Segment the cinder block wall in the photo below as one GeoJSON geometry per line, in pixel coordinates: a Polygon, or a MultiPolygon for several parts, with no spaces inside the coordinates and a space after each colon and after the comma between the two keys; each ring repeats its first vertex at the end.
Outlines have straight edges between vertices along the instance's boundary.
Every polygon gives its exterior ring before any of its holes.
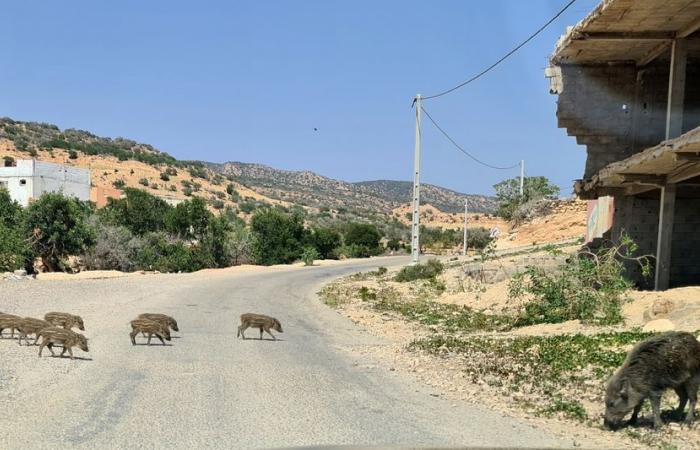
{"type": "MultiPolygon", "coordinates": [[[[676,198],[671,255],[671,264],[670,283],[671,287],[700,284],[700,234],[698,230],[700,226],[700,199],[676,198]]],[[[614,223],[608,238],[617,243],[623,231],[629,235],[639,247],[638,255],[655,255],[657,248],[659,204],[659,198],[617,197],[615,201],[614,223]]],[[[639,267],[636,263],[626,263],[629,277],[642,288],[653,288],[653,278],[643,279],[639,267]]],[[[652,269],[656,263],[652,259],[652,269]]]]}
{"type": "MultiPolygon", "coordinates": [[[[659,199],[648,199],[633,197],[616,197],[614,217],[609,239],[613,242],[618,243],[623,232],[630,236],[639,247],[637,255],[655,255],[658,230],[659,206],[659,199]]],[[[653,278],[643,279],[639,265],[635,262],[625,262],[627,270],[627,275],[642,288],[653,288],[653,278]]],[[[651,260],[652,268],[656,261],[651,260]]]]}
{"type": "MultiPolygon", "coordinates": [[[[609,163],[618,161],[659,143],[665,139],[666,110],[669,70],[668,63],[663,61],[639,69],[633,64],[606,66],[562,66],[563,89],[558,98],[557,118],[559,127],[566,128],[568,134],[577,138],[577,143],[587,147],[587,160],[583,178],[588,179],[609,163]]],[[[700,60],[688,60],[687,72],[686,96],[684,110],[684,133],[700,125],[700,84],[692,81],[700,78],[700,60]]]]}
{"type": "Polygon", "coordinates": [[[673,232],[673,241],[670,280],[671,286],[692,285],[700,285],[700,199],[685,199],[677,198],[675,208],[675,220],[673,232]]]}

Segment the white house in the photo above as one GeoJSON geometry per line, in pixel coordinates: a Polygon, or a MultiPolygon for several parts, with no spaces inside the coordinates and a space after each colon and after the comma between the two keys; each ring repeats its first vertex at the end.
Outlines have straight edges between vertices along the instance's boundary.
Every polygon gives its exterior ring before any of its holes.
{"type": "Polygon", "coordinates": [[[9,167],[0,167],[0,186],[8,189],[10,196],[24,207],[28,206],[31,200],[37,198],[46,192],[61,192],[65,195],[75,197],[81,200],[90,200],[90,194],[91,182],[89,169],[85,169],[33,160],[18,160],[15,166],[9,167]]]}

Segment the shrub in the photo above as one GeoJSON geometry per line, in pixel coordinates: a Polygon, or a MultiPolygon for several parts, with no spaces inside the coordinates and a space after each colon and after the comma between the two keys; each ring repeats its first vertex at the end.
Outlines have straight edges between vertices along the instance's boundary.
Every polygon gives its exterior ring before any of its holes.
{"type": "Polygon", "coordinates": [[[170,181],[170,177],[167,172],[164,172],[160,174],[160,179],[163,181],[170,181]]]}
{"type": "Polygon", "coordinates": [[[308,246],[303,249],[301,255],[301,259],[304,263],[305,266],[312,266],[314,261],[319,258],[319,252],[314,247],[308,246]]]}
{"type": "Polygon", "coordinates": [[[647,256],[637,257],[631,256],[637,251],[637,247],[627,236],[623,235],[619,244],[600,250],[596,253],[589,250],[583,250],[569,258],[561,270],[549,274],[539,267],[531,266],[527,267],[524,273],[516,275],[511,281],[509,287],[509,297],[514,298],[521,298],[525,293],[534,296],[534,300],[526,304],[516,325],[521,326],[542,323],[558,323],[570,320],[580,320],[584,322],[608,325],[622,322],[621,307],[624,300],[624,292],[632,285],[624,276],[625,271],[624,260],[631,260],[639,263],[643,274],[648,276],[651,270],[647,256]]]}
{"type": "Polygon", "coordinates": [[[143,236],[143,244],[138,253],[137,259],[140,268],[148,270],[157,270],[163,272],[190,272],[202,269],[207,266],[206,261],[202,256],[199,247],[189,247],[182,241],[172,238],[161,232],[152,232],[143,236]]]}
{"type": "Polygon", "coordinates": [[[149,182],[147,178],[140,178],[138,182],[142,185],[145,186],[149,186],[149,182]]]}
{"type": "Polygon", "coordinates": [[[64,268],[63,261],[67,256],[81,254],[94,243],[94,234],[92,229],[87,225],[86,220],[90,212],[89,204],[73,198],[69,198],[57,193],[47,193],[31,204],[27,210],[26,231],[31,237],[32,248],[35,254],[41,257],[44,265],[48,271],[55,271],[64,268]]]}
{"type": "Polygon", "coordinates": [[[238,206],[240,210],[241,211],[248,214],[252,213],[256,208],[256,206],[254,202],[248,201],[244,201],[246,202],[240,202],[238,206]]]}
{"type": "Polygon", "coordinates": [[[143,244],[141,240],[133,235],[126,227],[120,226],[116,226],[100,222],[93,216],[90,220],[91,224],[96,231],[95,245],[87,250],[83,256],[83,261],[87,270],[117,270],[128,272],[136,270],[138,266],[138,254],[143,244]]]}
{"type": "Polygon", "coordinates": [[[185,201],[170,209],[165,220],[166,229],[170,232],[177,235],[183,239],[199,239],[203,237],[212,219],[212,215],[207,208],[205,201],[199,197],[195,197],[185,201]]]}
{"type": "Polygon", "coordinates": [[[482,250],[486,248],[493,239],[491,238],[489,230],[483,227],[476,227],[474,228],[468,228],[467,242],[468,248],[478,250],[482,250]]]}
{"type": "Polygon", "coordinates": [[[124,189],[126,197],[121,199],[116,199],[110,198],[107,205],[101,212],[109,223],[125,226],[134,234],[139,236],[149,232],[159,231],[165,229],[165,219],[172,207],[163,200],[147,192],[132,188],[124,189]]]}
{"type": "Polygon", "coordinates": [[[226,194],[224,192],[220,191],[216,191],[214,194],[218,199],[222,199],[226,198],[226,194]]]}
{"type": "Polygon", "coordinates": [[[304,230],[301,218],[297,215],[287,215],[275,210],[267,209],[256,212],[251,221],[251,229],[254,236],[254,252],[256,261],[260,264],[266,265],[290,263],[298,259],[301,254],[301,244],[304,238],[304,230]]]}
{"type": "Polygon", "coordinates": [[[78,155],[76,151],[71,149],[68,153],[69,155],[69,159],[77,159],[78,157],[78,155]]]}
{"type": "Polygon", "coordinates": [[[185,188],[191,188],[192,185],[190,181],[186,180],[181,180],[181,185],[185,188]]]}
{"type": "Polygon", "coordinates": [[[398,251],[401,247],[400,241],[395,238],[391,238],[387,243],[387,248],[394,251],[398,251]]]}
{"type": "Polygon", "coordinates": [[[249,229],[242,224],[234,226],[228,233],[225,240],[225,250],[230,265],[235,265],[244,264],[252,261],[254,245],[253,236],[249,229]]]}
{"type": "Polygon", "coordinates": [[[213,200],[212,199],[211,204],[213,208],[219,210],[223,209],[225,205],[223,201],[216,199],[218,200],[213,200]]]}
{"type": "Polygon", "coordinates": [[[344,238],[345,245],[349,246],[353,246],[357,249],[362,249],[361,253],[365,254],[368,256],[380,253],[381,251],[379,244],[381,236],[375,225],[370,224],[356,223],[351,223],[347,226],[344,238]]]}
{"type": "Polygon", "coordinates": [[[168,189],[168,190],[173,192],[177,192],[177,187],[174,185],[170,185],[168,189]]]}
{"type": "Polygon", "coordinates": [[[193,191],[191,187],[184,187],[182,191],[184,195],[188,197],[192,196],[193,192],[193,191]]]}
{"type": "Polygon", "coordinates": [[[436,280],[436,277],[441,274],[444,269],[443,264],[439,261],[435,259],[431,259],[426,264],[418,264],[404,267],[399,271],[395,277],[395,281],[402,282],[406,282],[421,279],[436,280]]]}
{"type": "Polygon", "coordinates": [[[514,214],[520,204],[543,198],[556,198],[559,192],[559,188],[551,183],[546,177],[539,176],[537,177],[525,177],[523,185],[523,196],[521,197],[519,192],[520,180],[518,177],[502,181],[494,186],[498,203],[498,215],[510,221],[514,216],[514,214]]]}
{"type": "Polygon", "coordinates": [[[24,211],[18,202],[11,199],[9,192],[5,188],[0,188],[0,225],[4,225],[9,228],[16,228],[20,227],[24,219],[24,211]]]}
{"type": "Polygon", "coordinates": [[[202,186],[201,183],[195,182],[193,182],[192,185],[192,187],[195,192],[199,192],[200,191],[202,186]]]}
{"type": "Polygon", "coordinates": [[[331,228],[319,227],[314,229],[307,235],[307,244],[311,246],[317,250],[318,256],[322,259],[326,259],[333,258],[335,254],[335,250],[341,245],[341,234],[331,228]]]}
{"type": "Polygon", "coordinates": [[[124,180],[120,179],[113,181],[112,185],[116,188],[118,189],[122,189],[124,188],[126,184],[124,180]]]}
{"type": "Polygon", "coordinates": [[[29,245],[23,237],[21,230],[17,228],[12,228],[7,226],[0,222],[0,272],[13,271],[27,266],[31,255],[31,250],[29,245]]]}
{"type": "Polygon", "coordinates": [[[189,172],[191,176],[195,178],[208,179],[208,174],[207,169],[201,166],[193,166],[189,168],[189,172]]]}

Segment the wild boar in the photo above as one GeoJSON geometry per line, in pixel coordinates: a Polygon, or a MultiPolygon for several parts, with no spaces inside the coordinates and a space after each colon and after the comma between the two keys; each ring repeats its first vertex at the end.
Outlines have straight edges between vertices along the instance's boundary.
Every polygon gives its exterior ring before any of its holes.
{"type": "Polygon", "coordinates": [[[59,356],[63,356],[67,350],[72,360],[74,357],[72,347],[77,346],[85,352],[89,352],[87,340],[83,335],[61,327],[51,327],[42,329],[38,333],[39,337],[42,339],[39,350],[39,356],[40,358],[44,347],[47,346],[51,352],[52,356],[56,356],[53,351],[52,348],[54,344],[59,344],[63,346],[63,350],[59,356]]]}
{"type": "Polygon", "coordinates": [[[70,314],[66,313],[56,312],[51,312],[44,315],[44,319],[49,322],[56,326],[60,326],[66,329],[70,329],[76,327],[83,332],[85,330],[83,320],[80,316],[70,314]]]}
{"type": "Polygon", "coordinates": [[[170,341],[171,339],[168,326],[167,326],[160,322],[146,319],[137,319],[130,322],[133,331],[130,334],[132,345],[136,345],[135,338],[139,332],[146,334],[148,338],[147,345],[150,345],[152,336],[154,335],[160,340],[163,345],[166,345],[164,340],[170,341]]]}
{"type": "Polygon", "coordinates": [[[28,335],[32,334],[36,335],[33,345],[36,345],[39,338],[38,332],[45,328],[48,328],[53,326],[51,323],[44,320],[27,317],[23,319],[19,322],[20,330],[20,334],[18,342],[20,346],[23,338],[24,338],[28,346],[29,344],[29,340],[28,335]]]}
{"type": "Polygon", "coordinates": [[[178,332],[179,330],[177,322],[173,317],[164,314],[152,313],[143,313],[138,316],[138,319],[146,319],[155,321],[160,322],[169,327],[174,331],[178,332]]]}
{"type": "Polygon", "coordinates": [[[270,332],[271,328],[283,334],[281,323],[275,318],[264,315],[249,313],[240,315],[241,324],[238,328],[237,336],[246,339],[244,332],[247,328],[252,327],[259,328],[260,332],[260,338],[262,341],[263,330],[267,333],[275,340],[277,340],[275,336],[270,332]]]}
{"type": "Polygon", "coordinates": [[[2,337],[2,332],[6,329],[11,329],[11,338],[14,338],[14,334],[15,330],[19,330],[19,326],[22,318],[18,316],[9,314],[0,314],[0,337],[2,337]]]}
{"type": "Polygon", "coordinates": [[[633,411],[629,424],[635,423],[644,399],[649,398],[651,403],[654,417],[654,427],[658,429],[662,426],[660,411],[660,400],[665,389],[672,388],[679,396],[679,405],[676,412],[681,417],[686,404],[690,400],[689,409],[684,421],[689,424],[693,421],[700,381],[700,343],[692,334],[685,332],[668,332],[653,336],[639,343],[631,350],[621,368],[609,379],[606,392],[604,425],[613,430],[622,426],[622,420],[629,411],[633,411]]]}

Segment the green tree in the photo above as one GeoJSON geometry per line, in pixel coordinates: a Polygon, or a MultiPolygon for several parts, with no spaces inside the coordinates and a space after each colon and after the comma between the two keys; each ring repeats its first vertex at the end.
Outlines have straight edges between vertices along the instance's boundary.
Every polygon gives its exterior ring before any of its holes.
{"type": "Polygon", "coordinates": [[[253,247],[255,260],[260,264],[266,265],[291,263],[300,257],[305,233],[302,221],[298,215],[288,215],[272,209],[256,211],[251,221],[251,229],[255,239],[253,247]]]}
{"type": "Polygon", "coordinates": [[[45,267],[50,271],[55,271],[63,268],[63,260],[70,255],[79,255],[94,243],[94,231],[87,225],[86,221],[92,209],[87,202],[82,202],[76,199],[66,197],[58,193],[48,193],[43,195],[27,208],[26,231],[31,238],[32,249],[36,255],[40,256],[45,267]]]}
{"type": "Polygon", "coordinates": [[[166,226],[168,231],[184,239],[201,239],[204,235],[213,217],[207,208],[205,200],[199,197],[195,197],[185,201],[170,210],[166,218],[166,226]]]}
{"type": "Polygon", "coordinates": [[[24,211],[18,203],[12,200],[7,190],[0,188],[0,272],[16,270],[26,266],[31,254],[30,248],[23,233],[24,211]]]}
{"type": "Polygon", "coordinates": [[[497,214],[507,220],[511,220],[519,204],[525,203],[529,201],[544,198],[555,198],[559,193],[559,188],[555,185],[551,184],[548,178],[541,176],[535,177],[525,177],[523,184],[523,194],[522,199],[519,193],[520,180],[518,177],[502,181],[494,186],[498,203],[498,209],[497,214]]]}
{"type": "Polygon", "coordinates": [[[316,249],[320,258],[324,259],[328,259],[333,257],[337,248],[341,246],[342,239],[340,233],[330,228],[324,227],[314,228],[308,235],[307,240],[308,245],[309,245],[316,249]]]}
{"type": "Polygon", "coordinates": [[[114,199],[110,198],[107,205],[102,212],[107,220],[115,224],[121,225],[127,228],[133,233],[140,236],[150,232],[160,231],[165,229],[165,220],[172,208],[163,200],[147,192],[132,188],[125,188],[124,191],[127,197],[119,199],[114,199]]]}
{"type": "Polygon", "coordinates": [[[347,226],[344,238],[345,245],[348,246],[361,248],[367,250],[367,256],[374,254],[378,254],[381,250],[379,246],[381,235],[375,225],[360,223],[350,223],[347,226]]]}

